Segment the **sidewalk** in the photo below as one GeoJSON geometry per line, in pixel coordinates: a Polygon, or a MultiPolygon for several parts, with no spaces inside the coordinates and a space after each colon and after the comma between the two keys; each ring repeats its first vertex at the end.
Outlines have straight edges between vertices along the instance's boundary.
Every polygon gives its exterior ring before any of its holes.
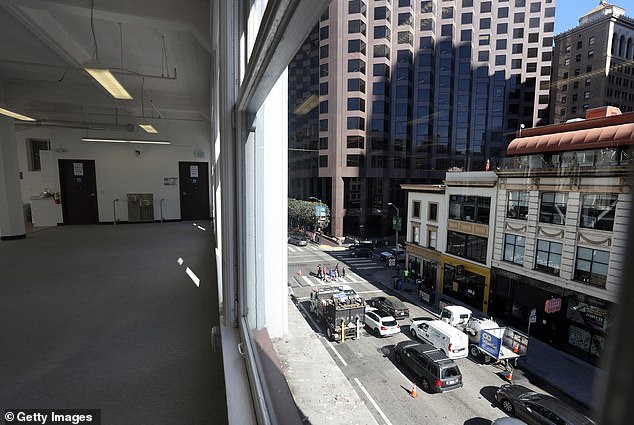
{"type": "MultiPolygon", "coordinates": [[[[604,371],[567,353],[558,350],[541,341],[534,338],[530,338],[527,355],[519,359],[518,367],[524,371],[527,377],[535,378],[546,383],[589,409],[596,408],[594,389],[602,387],[601,383],[607,378],[604,371]]],[[[392,289],[391,277],[396,274],[394,269],[376,271],[372,277],[372,283],[381,285],[386,288],[386,292],[397,295],[437,316],[440,312],[436,305],[429,305],[418,299],[417,290],[412,280],[400,291],[392,289]]]]}
{"type": "Polygon", "coordinates": [[[323,424],[378,425],[365,403],[358,395],[352,384],[345,376],[308,322],[314,320],[309,316],[304,319],[305,312],[288,298],[288,311],[289,333],[287,337],[273,339],[273,344],[297,407],[304,418],[303,423],[315,425],[323,424]]]}

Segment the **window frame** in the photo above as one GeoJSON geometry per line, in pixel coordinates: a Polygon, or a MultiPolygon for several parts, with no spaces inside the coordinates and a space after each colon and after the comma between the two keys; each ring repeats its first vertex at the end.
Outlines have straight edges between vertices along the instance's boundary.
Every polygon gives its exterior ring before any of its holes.
{"type": "Polygon", "coordinates": [[[523,266],[525,257],[526,236],[511,234],[505,234],[504,238],[503,261],[509,262],[518,265],[523,266]],[[510,245],[513,247],[512,251],[511,258],[507,258],[507,249],[510,245]],[[518,238],[522,238],[522,242],[520,245],[518,242],[518,238]],[[509,237],[513,238],[512,243],[509,242],[509,237]],[[518,258],[521,255],[521,260],[522,261],[518,261],[518,258]],[[519,250],[521,247],[521,253],[520,255],[519,250]]]}
{"type": "Polygon", "coordinates": [[[573,272],[573,280],[576,281],[585,283],[596,286],[602,287],[606,286],[609,269],[610,251],[602,250],[588,247],[578,246],[575,258],[575,266],[573,272]],[[605,275],[597,274],[598,278],[593,278],[593,269],[595,264],[605,265],[605,275]],[[596,251],[607,254],[607,258],[606,262],[602,262],[595,260],[596,251]],[[590,251],[590,259],[584,258],[580,258],[580,251],[582,250],[590,251]],[[588,271],[579,269],[579,265],[580,261],[589,263],[588,271]]]}
{"type": "Polygon", "coordinates": [[[542,239],[537,239],[535,255],[534,269],[538,271],[554,275],[559,277],[561,270],[561,262],[563,251],[563,243],[542,239]],[[551,257],[559,257],[557,268],[551,267],[551,257]],[[546,264],[544,265],[539,263],[540,255],[539,257],[540,252],[546,254],[546,264]],[[548,244],[548,249],[546,250],[540,248],[540,244],[548,244]],[[559,252],[553,251],[553,246],[559,246],[559,252]]]}
{"type": "Polygon", "coordinates": [[[540,197],[539,222],[560,225],[565,225],[565,222],[567,206],[568,194],[564,192],[541,192],[540,197]],[[544,198],[552,194],[552,201],[548,200],[548,201],[544,198]],[[563,203],[557,199],[563,197],[564,199],[563,203]],[[559,222],[555,221],[555,217],[559,217],[559,222]]]}
{"type": "Polygon", "coordinates": [[[529,193],[528,191],[507,191],[507,200],[506,217],[516,219],[523,220],[527,220],[528,213],[529,193]],[[511,213],[511,207],[513,206],[513,208],[517,207],[517,213],[511,213]],[[514,193],[518,195],[518,199],[510,199],[514,193]],[[513,205],[510,204],[513,202],[513,205]]]}

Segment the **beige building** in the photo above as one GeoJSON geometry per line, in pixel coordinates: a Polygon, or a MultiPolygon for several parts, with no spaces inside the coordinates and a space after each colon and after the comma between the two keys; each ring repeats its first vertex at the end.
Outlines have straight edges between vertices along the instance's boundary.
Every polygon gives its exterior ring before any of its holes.
{"type": "Polygon", "coordinates": [[[591,362],[597,361],[603,348],[605,336],[611,321],[611,311],[620,294],[621,272],[624,268],[624,250],[631,203],[631,170],[634,151],[634,113],[606,116],[607,112],[616,113],[612,108],[588,111],[587,120],[524,130],[509,146],[504,164],[498,172],[498,182],[495,238],[492,271],[493,283],[489,313],[521,328],[527,327],[532,312],[536,320],[531,325],[531,335],[591,362]]]}

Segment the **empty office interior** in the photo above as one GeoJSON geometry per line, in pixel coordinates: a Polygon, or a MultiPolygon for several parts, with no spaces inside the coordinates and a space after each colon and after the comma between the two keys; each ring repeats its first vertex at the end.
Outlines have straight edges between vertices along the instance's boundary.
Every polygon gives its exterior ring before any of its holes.
{"type": "MultiPolygon", "coordinates": [[[[24,400],[37,407],[48,401],[70,406],[102,409],[109,423],[131,423],[126,414],[135,408],[166,412],[165,399],[187,402],[193,423],[205,423],[222,396],[227,423],[268,423],[276,416],[296,419],[274,389],[284,378],[269,372],[274,362],[260,349],[267,340],[288,333],[286,272],[287,100],[285,68],[328,1],[232,1],[138,2],[116,1],[6,0],[0,6],[0,31],[6,41],[0,49],[0,108],[13,115],[0,117],[0,231],[3,269],[28,270],[33,273],[10,273],[0,286],[3,319],[0,328],[22,352],[0,367],[7,381],[0,393],[0,406],[24,400]],[[168,329],[176,335],[195,333],[195,347],[150,345],[145,351],[158,350],[148,359],[130,347],[157,333],[169,340],[164,317],[173,317],[168,329]],[[77,308],[68,300],[96,307],[79,309],[49,338],[37,357],[25,354],[38,347],[39,325],[54,326],[55,310],[77,308]],[[186,374],[149,367],[156,362],[179,358],[195,350],[186,374]],[[65,344],[100,351],[84,364],[60,349],[65,344]],[[115,395],[119,387],[136,383],[146,396],[123,401],[128,391],[115,395]],[[165,387],[161,377],[189,380],[199,372],[198,385],[165,387]],[[63,387],[85,388],[91,378],[92,389],[75,402],[79,390],[46,397],[63,387]],[[129,333],[118,327],[115,333],[106,332],[110,320],[122,325],[115,313],[128,317],[129,333]],[[120,85],[114,89],[98,79],[99,72],[120,85]],[[6,307],[17,297],[28,309],[6,307]],[[146,308],[152,311],[143,321],[133,319],[146,308]],[[89,323],[93,332],[71,332],[89,323]],[[153,379],[142,380],[144,363],[153,379]],[[210,370],[221,367],[224,381],[210,370]],[[46,391],[36,390],[37,382],[46,382],[46,391]],[[101,362],[103,356],[123,362],[101,362]],[[174,311],[184,315],[181,324],[174,311]],[[152,385],[163,387],[153,394],[152,385]],[[118,335],[117,344],[107,342],[118,335]]],[[[151,423],[175,423],[169,415],[154,414],[151,423]]]]}

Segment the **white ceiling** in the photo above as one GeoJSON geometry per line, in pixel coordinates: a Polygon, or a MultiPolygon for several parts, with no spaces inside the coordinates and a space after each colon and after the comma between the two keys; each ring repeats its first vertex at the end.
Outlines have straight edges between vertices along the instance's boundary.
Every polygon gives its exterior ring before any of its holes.
{"type": "Polygon", "coordinates": [[[209,38],[210,0],[94,0],[94,8],[89,0],[0,0],[0,104],[14,111],[45,121],[122,122],[134,123],[158,118],[159,113],[165,119],[208,120],[210,104],[209,92],[211,45],[209,38]],[[114,99],[83,70],[82,64],[98,55],[100,63],[107,65],[135,99],[128,101],[114,99]],[[96,50],[93,37],[92,26],[96,40],[96,50]],[[91,28],[91,9],[93,17],[91,28]]]}

